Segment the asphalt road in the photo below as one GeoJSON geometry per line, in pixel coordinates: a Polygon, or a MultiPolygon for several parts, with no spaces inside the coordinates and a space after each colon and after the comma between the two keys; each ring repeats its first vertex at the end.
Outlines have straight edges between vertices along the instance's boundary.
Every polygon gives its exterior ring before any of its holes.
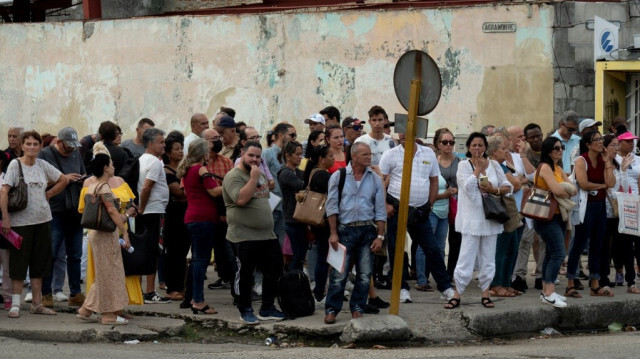
{"type": "Polygon", "coordinates": [[[364,358],[371,359],[408,358],[544,358],[639,358],[640,331],[623,333],[576,336],[563,336],[540,339],[526,339],[507,341],[494,341],[461,345],[419,347],[421,348],[399,348],[383,350],[367,348],[346,349],[340,348],[274,348],[261,345],[256,340],[256,344],[239,344],[235,343],[221,344],[165,343],[144,343],[133,345],[106,343],[84,343],[80,344],[32,342],[0,337],[0,358],[77,358],[81,357],[94,359],[111,358],[125,358],[129,359],[146,358],[162,359],[199,358],[239,358],[243,359],[258,358],[364,358]]]}

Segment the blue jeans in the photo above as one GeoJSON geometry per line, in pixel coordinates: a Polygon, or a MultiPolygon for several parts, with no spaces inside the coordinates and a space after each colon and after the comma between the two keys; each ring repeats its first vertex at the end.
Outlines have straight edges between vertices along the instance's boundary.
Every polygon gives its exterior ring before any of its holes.
{"type": "Polygon", "coordinates": [[[355,263],[356,273],[356,282],[350,299],[349,306],[352,313],[357,311],[363,313],[366,306],[371,275],[373,264],[373,256],[370,247],[377,235],[376,227],[370,225],[355,227],[351,227],[339,225],[338,231],[339,237],[339,242],[346,247],[345,267],[342,274],[335,269],[331,267],[329,287],[325,303],[325,313],[332,313],[336,314],[341,311],[343,303],[345,285],[349,274],[349,267],[351,262],[355,263]]]}
{"type": "MultiPolygon", "coordinates": [[[[82,228],[80,225],[80,217],[72,213],[53,213],[51,224],[52,258],[52,268],[63,243],[66,248],[68,281],[71,295],[75,295],[81,292],[80,278],[81,272],[82,245],[83,235],[82,228]]],[[[42,294],[52,294],[52,276],[43,278],[42,294]]]]}
{"type": "Polygon", "coordinates": [[[192,298],[195,303],[200,303],[204,302],[203,288],[206,271],[210,261],[213,245],[213,235],[215,228],[215,224],[211,222],[198,222],[194,223],[187,223],[186,226],[191,238],[192,245],[191,249],[192,253],[191,265],[192,269],[193,281],[192,298]]]}
{"type": "MultiPolygon", "coordinates": [[[[435,213],[431,212],[429,215],[429,221],[434,233],[436,245],[439,249],[444,261],[446,242],[448,229],[449,227],[448,218],[439,218],[435,213]]],[[[426,270],[426,256],[423,249],[419,245],[416,251],[416,265],[417,285],[423,285],[428,283],[428,279],[430,272],[426,270]]]]}
{"type": "Polygon", "coordinates": [[[292,259],[288,266],[288,270],[294,269],[303,270],[303,269],[308,247],[308,242],[306,237],[307,233],[307,225],[299,223],[286,223],[286,232],[289,238],[291,245],[293,254],[292,259]]]}
{"type": "MultiPolygon", "coordinates": [[[[426,269],[433,277],[437,285],[438,290],[442,292],[451,287],[451,281],[446,269],[443,256],[430,223],[427,219],[426,221],[419,221],[406,227],[410,235],[412,240],[416,242],[426,255],[426,269]]],[[[398,213],[388,219],[387,224],[388,245],[390,266],[390,278],[393,272],[394,259],[398,221],[398,213]]],[[[409,286],[406,280],[408,274],[405,266],[403,266],[403,276],[401,288],[409,290],[409,286]]]]}
{"type": "Polygon", "coordinates": [[[583,250],[589,243],[588,263],[589,275],[590,279],[600,279],[600,260],[602,244],[606,229],[606,207],[605,200],[602,201],[588,202],[583,223],[575,227],[575,238],[570,250],[567,268],[567,279],[575,279],[578,275],[578,263],[583,250]]]}
{"type": "Polygon", "coordinates": [[[555,284],[560,269],[566,254],[564,241],[565,235],[566,222],[562,222],[562,216],[557,213],[551,221],[544,221],[534,220],[534,228],[546,245],[545,257],[543,262],[542,271],[542,280],[546,283],[555,284]]]}
{"type": "Polygon", "coordinates": [[[518,231],[517,229],[511,232],[503,232],[497,236],[495,260],[495,274],[491,286],[511,287],[511,280],[518,255],[519,241],[518,231]]]}

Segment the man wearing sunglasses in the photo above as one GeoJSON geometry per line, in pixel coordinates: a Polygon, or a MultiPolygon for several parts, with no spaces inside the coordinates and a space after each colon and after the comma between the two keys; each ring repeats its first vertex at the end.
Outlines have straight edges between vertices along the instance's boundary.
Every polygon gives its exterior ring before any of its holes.
{"type": "Polygon", "coordinates": [[[562,162],[563,171],[569,175],[571,172],[571,154],[574,148],[579,147],[580,137],[576,135],[579,127],[579,117],[577,113],[573,111],[567,111],[563,113],[559,123],[559,128],[551,136],[558,138],[566,149],[563,153],[562,162]]]}
{"type": "Polygon", "coordinates": [[[358,118],[349,116],[344,119],[342,123],[342,126],[344,134],[344,143],[345,147],[354,143],[357,138],[361,136],[362,132],[362,126],[361,122],[358,118]]]}

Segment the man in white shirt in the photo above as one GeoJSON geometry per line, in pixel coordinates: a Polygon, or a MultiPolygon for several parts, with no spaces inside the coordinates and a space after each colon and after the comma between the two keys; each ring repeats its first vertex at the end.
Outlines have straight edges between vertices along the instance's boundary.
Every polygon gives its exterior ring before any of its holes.
{"type": "Polygon", "coordinates": [[[370,146],[372,154],[372,166],[377,166],[379,163],[383,153],[391,148],[395,147],[395,143],[392,137],[384,133],[384,129],[386,112],[382,107],[375,105],[368,111],[369,118],[368,122],[371,127],[371,132],[361,136],[356,139],[355,142],[363,142],[370,146]]]}
{"type": "Polygon", "coordinates": [[[184,155],[186,156],[188,152],[189,144],[194,140],[200,138],[200,134],[205,130],[209,128],[209,124],[208,119],[205,114],[199,113],[195,113],[197,114],[192,115],[190,123],[191,129],[191,133],[185,137],[184,142],[184,155]]]}
{"type": "Polygon", "coordinates": [[[581,138],[575,134],[578,130],[579,126],[579,117],[577,113],[573,111],[565,111],[563,114],[559,122],[559,127],[551,136],[558,138],[565,147],[562,158],[562,164],[563,170],[566,174],[570,174],[572,165],[571,160],[571,154],[575,148],[580,146],[579,145],[581,138]]]}
{"type": "MultiPolygon", "coordinates": [[[[435,202],[438,191],[438,178],[440,170],[437,158],[433,150],[429,147],[421,146],[416,143],[414,149],[409,204],[409,215],[407,223],[407,230],[412,240],[417,242],[425,253],[429,270],[437,284],[438,289],[448,301],[455,294],[451,286],[451,280],[446,270],[444,259],[436,242],[435,236],[428,217],[431,209],[431,204],[435,202]]],[[[388,183],[386,204],[388,217],[387,228],[389,259],[392,274],[394,263],[394,258],[396,247],[396,238],[398,223],[398,210],[401,188],[405,149],[405,134],[399,134],[401,145],[383,153],[379,165],[380,170],[384,177],[384,182],[388,183]]],[[[403,266],[403,278],[401,286],[400,301],[406,303],[411,303],[411,298],[409,292],[409,286],[406,281],[407,275],[406,266],[403,266]]],[[[405,248],[398,248],[399,251],[405,248]]]]}
{"type": "MultiPolygon", "coordinates": [[[[145,152],[139,159],[139,176],[137,188],[139,195],[139,214],[136,229],[137,234],[144,234],[151,243],[158,243],[161,231],[162,221],[169,198],[169,191],[160,156],[164,153],[165,143],[163,131],[156,128],[149,128],[143,132],[143,142],[145,146],[145,152]]],[[[149,271],[147,275],[146,291],[143,298],[146,304],[163,303],[169,303],[172,299],[159,297],[155,291],[155,273],[157,269],[157,247],[152,245],[145,261],[145,269],[149,271]]]]}

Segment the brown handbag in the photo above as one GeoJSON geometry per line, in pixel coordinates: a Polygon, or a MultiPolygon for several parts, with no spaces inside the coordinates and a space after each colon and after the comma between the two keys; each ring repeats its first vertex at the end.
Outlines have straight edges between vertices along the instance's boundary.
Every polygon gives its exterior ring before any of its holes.
{"type": "Polygon", "coordinates": [[[525,217],[536,220],[549,221],[553,218],[558,208],[558,203],[551,191],[544,190],[535,187],[542,164],[537,168],[534,178],[534,188],[527,188],[523,190],[523,201],[521,214],[525,217]]]}
{"type": "Polygon", "coordinates": [[[327,197],[326,194],[311,191],[309,187],[313,176],[318,169],[317,168],[312,171],[309,179],[309,183],[305,190],[301,191],[296,194],[296,206],[294,212],[293,217],[297,222],[315,226],[322,226],[325,222],[325,217],[326,209],[325,205],[327,197]]]}
{"type": "Polygon", "coordinates": [[[110,232],[115,231],[116,225],[109,215],[108,210],[109,206],[115,206],[119,209],[119,199],[114,199],[112,193],[98,193],[101,187],[107,183],[102,183],[96,186],[93,193],[87,193],[84,198],[85,202],[84,211],[81,220],[81,227],[89,229],[110,232]]]}
{"type": "Polygon", "coordinates": [[[19,176],[18,183],[14,186],[10,188],[8,196],[8,209],[9,213],[23,210],[27,207],[28,203],[28,188],[24,178],[21,162],[19,159],[14,159],[17,161],[19,169],[19,176]]]}

